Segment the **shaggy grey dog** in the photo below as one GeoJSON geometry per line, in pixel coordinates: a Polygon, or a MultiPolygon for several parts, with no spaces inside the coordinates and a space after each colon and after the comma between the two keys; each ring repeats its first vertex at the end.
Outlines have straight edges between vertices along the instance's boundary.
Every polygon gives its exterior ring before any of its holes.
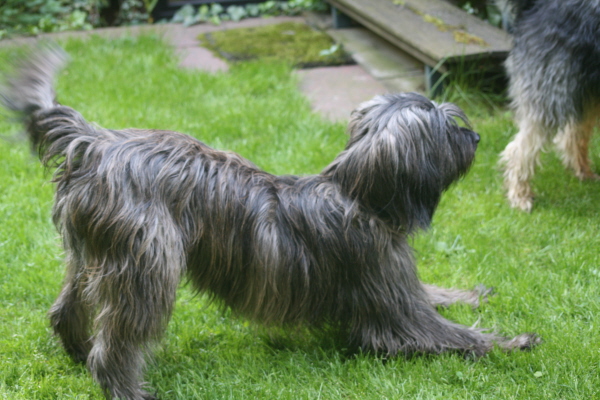
{"type": "Polygon", "coordinates": [[[21,114],[30,138],[45,165],[55,168],[56,195],[53,219],[64,240],[68,268],[64,288],[49,313],[52,325],[67,352],[77,361],[85,363],[108,397],[124,399],[153,399],[142,387],[143,355],[149,344],[159,338],[170,318],[180,280],[186,275],[198,291],[208,293],[242,315],[268,325],[303,325],[331,330],[344,335],[350,348],[387,355],[456,351],[480,356],[491,350],[495,342],[503,349],[526,349],[540,341],[534,334],[524,334],[511,339],[453,323],[439,315],[434,307],[461,301],[477,306],[480,292],[444,289],[420,283],[407,237],[420,228],[427,228],[443,191],[466,172],[472,162],[480,136],[457,123],[455,117],[468,124],[464,113],[453,104],[436,105],[418,94],[382,95],[361,105],[353,114],[349,127],[350,139],[345,149],[320,175],[304,177],[270,175],[236,154],[215,150],[191,137],[176,132],[132,129],[117,131],[92,126],[74,109],[55,103],[51,82],[65,55],[57,48],[45,48],[22,60],[2,91],[4,106],[21,114]]]}
{"type": "Polygon", "coordinates": [[[519,132],[501,155],[508,198],[512,206],[530,212],[533,205],[533,194],[530,185],[538,159],[539,153],[552,137],[566,167],[571,168],[580,180],[600,178],[591,169],[588,151],[589,143],[600,112],[600,0],[497,0],[498,4],[509,11],[505,14],[511,17],[508,25],[514,33],[514,45],[506,62],[506,67],[510,82],[509,91],[519,132]]]}

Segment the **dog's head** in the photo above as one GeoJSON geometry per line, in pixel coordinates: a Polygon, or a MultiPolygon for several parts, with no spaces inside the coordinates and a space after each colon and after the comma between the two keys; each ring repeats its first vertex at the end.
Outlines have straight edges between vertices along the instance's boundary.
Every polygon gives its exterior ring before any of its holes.
{"type": "Polygon", "coordinates": [[[471,130],[466,116],[457,106],[447,103],[439,105],[416,93],[378,96],[362,104],[353,112],[349,126],[350,139],[345,149],[325,172],[330,173],[347,194],[358,199],[363,206],[375,211],[381,216],[410,230],[416,227],[427,227],[442,193],[453,182],[465,174],[473,161],[479,135],[471,130]],[[460,126],[457,120],[461,121],[466,127],[460,126]]]}

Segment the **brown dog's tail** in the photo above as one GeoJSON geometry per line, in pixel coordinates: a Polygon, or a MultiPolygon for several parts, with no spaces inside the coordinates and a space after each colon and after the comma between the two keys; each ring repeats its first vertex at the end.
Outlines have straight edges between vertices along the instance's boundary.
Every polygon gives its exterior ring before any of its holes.
{"type": "Polygon", "coordinates": [[[30,49],[26,55],[13,61],[14,71],[6,76],[0,87],[0,105],[9,110],[15,112],[22,122],[33,149],[38,153],[43,164],[48,167],[69,167],[65,162],[72,158],[76,158],[82,154],[89,143],[95,140],[99,133],[94,127],[87,123],[83,117],[76,111],[69,107],[59,105],[55,99],[54,84],[55,76],[68,60],[68,56],[65,51],[56,44],[47,43],[30,49]],[[74,141],[78,142],[76,146],[72,146],[74,141]]]}

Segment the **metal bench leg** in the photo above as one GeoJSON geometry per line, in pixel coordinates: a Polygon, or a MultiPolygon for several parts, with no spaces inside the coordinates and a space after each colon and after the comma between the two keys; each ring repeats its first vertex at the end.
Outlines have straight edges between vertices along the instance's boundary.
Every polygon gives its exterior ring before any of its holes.
{"type": "Polygon", "coordinates": [[[432,97],[435,97],[443,93],[444,86],[444,75],[436,69],[429,66],[430,65],[425,65],[425,83],[427,94],[432,97]]]}
{"type": "Polygon", "coordinates": [[[336,8],[332,6],[331,8],[333,21],[333,27],[336,29],[354,27],[358,25],[353,19],[336,8]]]}

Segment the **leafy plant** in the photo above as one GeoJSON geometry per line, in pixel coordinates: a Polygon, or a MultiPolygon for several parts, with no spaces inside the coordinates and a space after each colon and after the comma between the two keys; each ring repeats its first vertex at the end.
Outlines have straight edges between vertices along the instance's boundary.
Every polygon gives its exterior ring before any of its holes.
{"type": "MultiPolygon", "coordinates": [[[[117,20],[115,21],[116,25],[133,25],[146,23],[151,21],[151,17],[145,5],[145,1],[152,1],[150,0],[121,0],[120,9],[119,7],[117,20]]],[[[155,4],[151,7],[154,8],[155,4]]]]}
{"type": "Polygon", "coordinates": [[[99,23],[99,9],[105,4],[103,0],[76,0],[72,1],[64,0],[3,0],[0,4],[0,38],[15,34],[36,34],[46,32],[56,32],[68,30],[90,29],[99,23]]]}
{"type": "Polygon", "coordinates": [[[203,22],[211,22],[218,25],[222,21],[221,15],[224,11],[224,9],[220,4],[216,3],[209,6],[205,4],[200,6],[197,11],[190,3],[186,5],[176,12],[172,19],[172,22],[185,24],[183,26],[189,26],[203,22]]]}
{"type": "Polygon", "coordinates": [[[148,17],[148,22],[151,23],[153,22],[153,18],[152,18],[151,14],[156,5],[158,1],[159,0],[143,0],[143,1],[145,8],[145,9],[149,16],[148,17]]]}
{"type": "Polygon", "coordinates": [[[494,3],[489,1],[478,0],[474,0],[468,1],[463,0],[459,2],[459,6],[465,11],[470,14],[474,15],[486,21],[492,25],[497,26],[501,26],[502,18],[501,13],[494,3]]]}
{"type": "Polygon", "coordinates": [[[328,6],[323,0],[300,0],[278,1],[271,0],[261,3],[252,3],[244,5],[230,5],[226,9],[217,3],[210,5],[202,5],[196,10],[192,5],[187,4],[177,11],[172,19],[172,22],[182,23],[186,26],[207,22],[218,24],[222,21],[238,21],[245,18],[264,16],[289,15],[297,15],[304,11],[323,11],[327,10],[328,6]]]}

